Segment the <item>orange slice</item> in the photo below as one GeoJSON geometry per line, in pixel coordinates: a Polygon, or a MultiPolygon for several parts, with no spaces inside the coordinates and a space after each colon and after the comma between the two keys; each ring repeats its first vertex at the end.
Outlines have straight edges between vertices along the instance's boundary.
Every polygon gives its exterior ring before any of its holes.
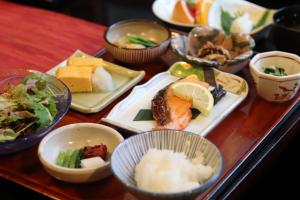
{"type": "Polygon", "coordinates": [[[183,23],[188,24],[192,24],[194,23],[194,19],[188,8],[188,6],[185,1],[186,0],[178,0],[174,8],[172,18],[174,21],[183,23]]]}
{"type": "Polygon", "coordinates": [[[201,0],[199,1],[198,1],[195,7],[196,9],[196,22],[197,24],[206,25],[208,24],[208,14],[212,4],[214,0],[201,0]]]}

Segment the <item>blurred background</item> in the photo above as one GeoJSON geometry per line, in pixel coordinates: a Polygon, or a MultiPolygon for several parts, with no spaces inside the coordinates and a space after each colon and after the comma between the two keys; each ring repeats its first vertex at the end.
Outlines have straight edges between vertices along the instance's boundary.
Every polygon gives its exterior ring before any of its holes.
{"type": "MultiPolygon", "coordinates": [[[[13,2],[21,3],[27,5],[38,7],[62,13],[87,20],[93,22],[105,25],[110,25],[118,21],[126,19],[138,18],[157,19],[152,13],[152,4],[154,0],[13,0],[13,2]]],[[[284,6],[300,3],[299,0],[253,0],[249,1],[262,6],[275,9],[280,8],[284,6]]]]}
{"type": "MultiPolygon", "coordinates": [[[[282,151],[274,151],[276,159],[270,158],[266,158],[263,162],[263,167],[259,167],[253,177],[248,177],[241,190],[233,194],[229,199],[281,199],[281,197],[288,200],[290,195],[297,194],[295,188],[289,180],[297,178],[294,176],[300,174],[294,172],[299,170],[299,165],[294,162],[294,158],[300,158],[297,154],[299,151],[299,136],[297,136],[297,140],[291,141],[287,141],[282,151]]],[[[45,9],[83,19],[100,24],[108,26],[123,19],[142,18],[157,20],[152,11],[152,6],[153,0],[10,0],[13,2],[21,4],[45,9]]],[[[25,197],[27,199],[47,199],[47,198],[9,181],[0,178],[0,199],[20,199],[20,196],[25,197]]],[[[270,8],[277,9],[286,6],[299,3],[299,0],[278,0],[274,1],[270,0],[251,0],[251,2],[270,8]]]]}

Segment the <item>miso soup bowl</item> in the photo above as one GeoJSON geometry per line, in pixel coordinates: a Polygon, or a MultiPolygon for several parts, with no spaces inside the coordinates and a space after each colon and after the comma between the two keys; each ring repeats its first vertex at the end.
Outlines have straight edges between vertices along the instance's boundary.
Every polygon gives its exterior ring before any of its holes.
{"type": "Polygon", "coordinates": [[[143,64],[148,63],[154,60],[165,53],[168,48],[169,42],[170,44],[171,33],[168,28],[161,24],[155,21],[142,19],[134,19],[130,20],[126,20],[118,22],[109,27],[106,31],[104,37],[104,46],[113,57],[122,62],[130,64],[143,64]],[[141,49],[136,49],[121,47],[115,44],[115,42],[127,34],[132,34],[144,37],[156,41],[157,45],[153,47],[148,47],[141,49]]]}
{"type": "Polygon", "coordinates": [[[297,92],[299,88],[300,80],[300,57],[294,54],[278,51],[270,51],[272,52],[261,53],[254,56],[250,63],[250,71],[255,83],[257,92],[261,97],[268,101],[275,102],[284,102],[289,100],[293,98],[297,92]],[[264,73],[263,70],[264,67],[269,67],[274,66],[284,69],[287,74],[286,76],[276,76],[269,74],[264,73]]]}

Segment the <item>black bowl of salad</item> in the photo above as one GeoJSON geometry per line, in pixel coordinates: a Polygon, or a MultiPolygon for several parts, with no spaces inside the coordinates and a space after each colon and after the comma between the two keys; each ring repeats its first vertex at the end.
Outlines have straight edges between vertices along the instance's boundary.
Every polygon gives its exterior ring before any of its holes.
{"type": "Polygon", "coordinates": [[[43,73],[35,73],[22,76],[24,75],[18,75],[6,77],[0,80],[0,155],[5,155],[17,152],[23,150],[32,146],[44,136],[62,119],[69,109],[71,101],[71,93],[65,84],[53,76],[43,73]]]}

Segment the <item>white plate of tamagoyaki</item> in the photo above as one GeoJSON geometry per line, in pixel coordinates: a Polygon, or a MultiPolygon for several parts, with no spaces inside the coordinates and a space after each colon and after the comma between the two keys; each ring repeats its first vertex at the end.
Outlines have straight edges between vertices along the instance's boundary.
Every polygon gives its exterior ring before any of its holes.
{"type": "Polygon", "coordinates": [[[94,113],[100,111],[117,98],[135,85],[144,78],[145,72],[132,70],[106,61],[101,58],[97,58],[86,54],[79,50],[78,50],[67,59],[48,71],[48,73],[55,76],[65,83],[72,93],[72,97],[71,108],[82,113],[94,113]]]}

